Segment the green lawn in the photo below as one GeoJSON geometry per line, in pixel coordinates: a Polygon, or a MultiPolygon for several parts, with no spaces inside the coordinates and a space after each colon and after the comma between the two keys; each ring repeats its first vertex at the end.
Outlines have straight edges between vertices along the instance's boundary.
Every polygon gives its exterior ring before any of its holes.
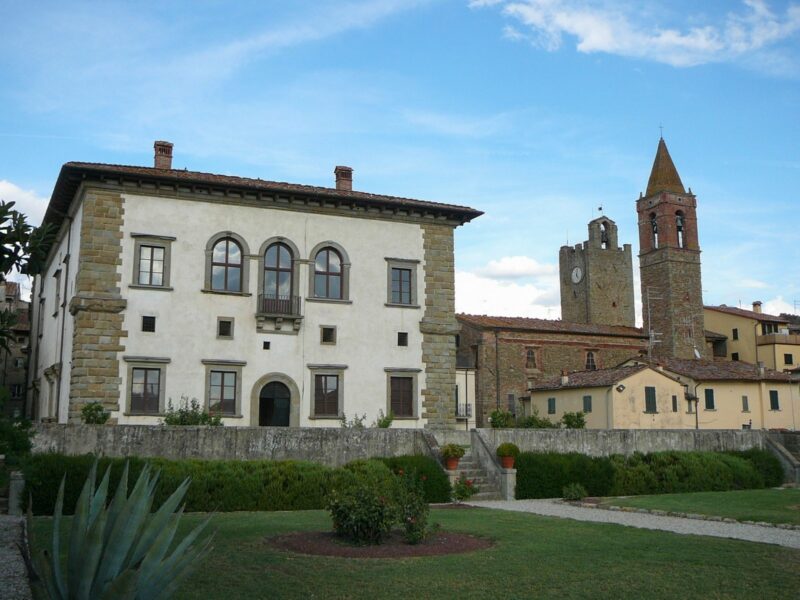
{"type": "MultiPolygon", "coordinates": [[[[793,597],[800,585],[800,551],[759,544],[549,518],[487,509],[434,510],[431,518],[446,529],[467,532],[495,539],[495,547],[469,554],[397,560],[379,559],[361,560],[300,555],[274,550],[264,541],[266,537],[292,531],[330,529],[329,516],[321,511],[217,514],[212,523],[217,532],[212,553],[184,586],[178,599],[328,598],[405,598],[561,598],[736,598],[793,597]]],[[[35,526],[39,542],[45,542],[51,520],[40,517],[35,526]]],[[[203,515],[188,515],[182,526],[184,531],[198,522],[203,515]]]]}
{"type": "Polygon", "coordinates": [[[762,489],[721,492],[704,492],[642,496],[626,498],[614,498],[606,500],[604,504],[699,514],[733,518],[738,520],[759,521],[774,523],[787,523],[800,525],[800,489],[762,489]]]}

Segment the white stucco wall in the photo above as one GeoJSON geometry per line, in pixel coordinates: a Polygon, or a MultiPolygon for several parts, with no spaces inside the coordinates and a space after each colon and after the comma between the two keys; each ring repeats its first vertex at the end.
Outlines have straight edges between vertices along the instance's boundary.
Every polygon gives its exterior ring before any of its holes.
{"type": "MultiPolygon", "coordinates": [[[[125,415],[129,389],[125,356],[167,357],[165,397],[177,404],[182,395],[204,401],[206,368],[201,360],[226,360],[247,361],[242,371],[241,418],[225,420],[228,425],[251,425],[251,398],[258,397],[257,381],[269,373],[281,373],[291,378],[301,392],[300,425],[339,426],[335,419],[311,419],[313,391],[312,372],[307,365],[347,365],[343,375],[340,403],[347,417],[365,414],[369,425],[381,409],[387,412],[387,368],[423,369],[419,324],[424,312],[424,259],[421,227],[417,224],[226,204],[143,196],[126,194],[121,275],[123,296],[128,300],[124,324],[126,350],[119,356],[123,395],[119,423],[155,423],[158,418],[125,415]],[[299,258],[311,260],[310,252],[319,242],[332,241],[344,247],[351,262],[349,304],[307,301],[311,264],[302,263],[294,294],[301,296],[303,320],[298,334],[262,333],[255,328],[260,263],[258,254],[263,242],[278,235],[288,239],[299,249],[299,258]],[[249,296],[203,293],[206,266],[205,249],[209,238],[222,231],[230,231],[244,238],[250,249],[249,296]],[[175,237],[171,250],[170,291],[129,288],[133,276],[135,240],[131,232],[175,237]],[[417,260],[418,308],[387,307],[387,257],[417,260]],[[234,317],[234,340],[219,340],[216,336],[217,317],[234,317]],[[320,325],[337,327],[337,343],[332,346],[320,344],[320,325]],[[156,316],[156,333],[141,332],[141,316],[156,316]],[[397,347],[398,331],[408,332],[408,347],[397,347]],[[270,350],[261,349],[264,341],[270,341],[270,350]]],[[[417,416],[422,413],[420,391],[425,388],[425,372],[417,373],[417,416]]],[[[422,427],[426,421],[421,418],[395,421],[393,427],[422,427]]]]}

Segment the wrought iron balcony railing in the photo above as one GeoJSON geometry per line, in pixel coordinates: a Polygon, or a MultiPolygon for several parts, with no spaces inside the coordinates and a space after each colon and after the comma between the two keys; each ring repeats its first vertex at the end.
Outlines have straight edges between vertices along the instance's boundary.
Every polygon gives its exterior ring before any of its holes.
{"type": "Polygon", "coordinates": [[[301,315],[301,298],[298,296],[279,296],[260,294],[258,297],[258,310],[259,314],[269,315],[292,316],[296,317],[301,315]]]}

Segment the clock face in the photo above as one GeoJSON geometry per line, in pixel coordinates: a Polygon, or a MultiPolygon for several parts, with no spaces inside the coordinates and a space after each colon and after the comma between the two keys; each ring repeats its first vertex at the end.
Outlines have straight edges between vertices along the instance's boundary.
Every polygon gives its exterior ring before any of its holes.
{"type": "Polygon", "coordinates": [[[582,278],[583,274],[582,269],[578,266],[574,267],[571,273],[571,278],[572,282],[576,284],[580,282],[582,278]]]}

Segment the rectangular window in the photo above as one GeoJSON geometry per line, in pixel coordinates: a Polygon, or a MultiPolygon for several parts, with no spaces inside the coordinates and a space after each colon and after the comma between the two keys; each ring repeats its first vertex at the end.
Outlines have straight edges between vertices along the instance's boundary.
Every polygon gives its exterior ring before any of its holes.
{"type": "Polygon", "coordinates": [[[762,331],[764,335],[766,335],[778,332],[778,328],[776,323],[762,323],[762,331]]]}
{"type": "Polygon", "coordinates": [[[733,361],[739,361],[739,354],[738,352],[734,352],[733,354],[732,352],[731,359],[733,361]]]}
{"type": "Polygon", "coordinates": [[[395,304],[411,304],[411,269],[401,268],[391,268],[391,302],[395,304]]]}
{"type": "Polygon", "coordinates": [[[209,412],[213,414],[232,415],[236,414],[237,371],[232,371],[210,370],[209,375],[209,384],[208,388],[209,392],[208,402],[209,412]]]}
{"type": "Polygon", "coordinates": [[[672,401],[672,412],[678,412],[678,399],[677,395],[672,395],[671,399],[672,401]]]}
{"type": "Polygon", "coordinates": [[[749,400],[747,395],[742,395],[741,400],[742,398],[742,412],[749,412],[749,400]]]}
{"type": "Polygon", "coordinates": [[[413,404],[413,395],[414,381],[412,377],[402,376],[390,376],[390,391],[391,395],[390,404],[392,413],[398,417],[414,417],[413,404]]]}
{"type": "Polygon", "coordinates": [[[408,333],[406,332],[398,332],[397,339],[397,345],[400,346],[408,346],[408,333]]]}
{"type": "Polygon", "coordinates": [[[142,316],[142,332],[156,332],[156,316],[142,316]]]}
{"type": "Polygon", "coordinates": [[[23,358],[17,358],[14,360],[14,364],[15,368],[23,368],[25,365],[25,359],[23,358]]]}
{"type": "Polygon", "coordinates": [[[164,286],[164,280],[165,250],[163,246],[156,246],[141,244],[138,248],[138,277],[137,282],[140,285],[157,286],[164,286]]]}
{"type": "Polygon", "coordinates": [[[548,399],[548,414],[555,414],[556,412],[556,398],[552,397],[548,399]]]}
{"type": "Polygon", "coordinates": [[[789,353],[785,353],[787,354],[784,354],[784,365],[792,365],[794,361],[793,360],[793,355],[789,353]]]}
{"type": "Polygon", "coordinates": [[[55,280],[55,290],[54,299],[53,316],[57,316],[59,311],[61,300],[61,269],[59,268],[54,274],[53,276],[55,280]]]}
{"type": "Polygon", "coordinates": [[[217,337],[221,339],[233,339],[234,323],[234,318],[218,318],[217,325],[217,337]]]}
{"type": "Polygon", "coordinates": [[[732,331],[732,339],[734,340],[738,340],[739,338],[739,333],[738,328],[733,328],[732,331]]]}
{"type": "Polygon", "coordinates": [[[586,413],[591,413],[592,411],[592,396],[588,395],[584,396],[583,397],[583,412],[586,413]]]}
{"type": "Polygon", "coordinates": [[[780,410],[779,399],[779,395],[777,390],[769,390],[770,406],[770,410],[776,411],[780,410]]]}
{"type": "Polygon", "coordinates": [[[656,389],[655,387],[645,386],[645,413],[657,413],[656,389]]]}
{"type": "Polygon", "coordinates": [[[315,377],[315,399],[314,408],[315,416],[330,416],[337,417],[339,414],[339,375],[318,374],[315,377]]]}
{"type": "Polygon", "coordinates": [[[714,391],[713,389],[705,389],[704,392],[705,406],[705,410],[715,410],[715,406],[714,391]]]}
{"type": "Polygon", "coordinates": [[[320,343],[328,345],[336,345],[336,328],[332,326],[321,326],[320,331],[320,343]]]}
{"type": "Polygon", "coordinates": [[[132,413],[145,414],[158,414],[160,410],[161,374],[161,368],[143,368],[135,367],[131,369],[131,396],[130,409],[132,413]]]}
{"type": "Polygon", "coordinates": [[[22,384],[12,384],[10,387],[10,393],[12,398],[18,398],[22,396],[23,388],[22,384]]]}

